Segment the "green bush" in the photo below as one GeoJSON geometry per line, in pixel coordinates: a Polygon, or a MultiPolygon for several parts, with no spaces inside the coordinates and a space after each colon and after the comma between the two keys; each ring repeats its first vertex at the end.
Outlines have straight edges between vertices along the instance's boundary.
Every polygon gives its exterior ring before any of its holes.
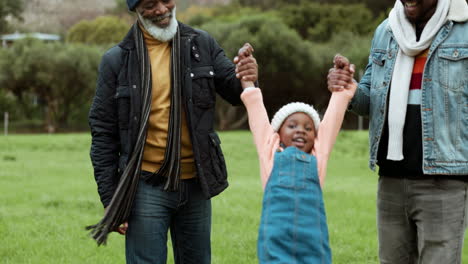
{"type": "Polygon", "coordinates": [[[15,101],[15,99],[13,95],[8,93],[7,92],[5,89],[0,87],[0,120],[4,119],[3,118],[3,113],[5,112],[9,112],[11,116],[12,115],[15,116],[14,112],[16,112],[15,101]]]}
{"type": "MultiPolygon", "coordinates": [[[[74,123],[74,120],[82,120],[86,118],[71,118],[77,113],[84,113],[83,107],[89,106],[90,101],[95,89],[95,83],[97,76],[98,64],[102,50],[93,46],[80,44],[48,43],[32,40],[17,41],[13,46],[0,53],[0,75],[0,86],[14,94],[22,111],[27,112],[32,104],[30,94],[38,98],[38,110],[44,109],[43,113],[45,126],[51,131],[63,129],[74,123]]],[[[27,116],[28,120],[34,116],[27,116]]]]}
{"type": "MultiPolygon", "coordinates": [[[[203,25],[202,28],[209,32],[221,44],[229,58],[233,58],[237,53],[238,49],[246,42],[250,42],[255,50],[254,54],[259,66],[259,81],[263,92],[265,105],[270,116],[274,114],[282,105],[294,101],[299,101],[313,104],[322,114],[328,103],[330,94],[327,88],[327,77],[328,71],[333,65],[333,58],[337,52],[348,57],[352,63],[356,64],[357,70],[356,79],[359,79],[359,72],[365,68],[368,58],[371,35],[360,32],[341,31],[333,33],[327,41],[311,41],[300,36],[296,30],[286,25],[283,20],[273,13],[269,12],[262,14],[243,16],[234,21],[226,21],[226,16],[203,25]]],[[[244,118],[244,109],[237,109],[238,114],[233,114],[226,103],[220,102],[217,106],[218,120],[224,119],[219,128],[230,129],[226,124],[235,124],[244,118]],[[231,116],[232,120],[227,121],[226,116],[231,116]]],[[[350,115],[347,119],[354,119],[350,115]]]]}
{"type": "Polygon", "coordinates": [[[366,35],[373,31],[377,24],[370,10],[366,8],[363,4],[349,4],[345,5],[333,4],[321,4],[313,2],[304,2],[299,5],[286,5],[282,10],[283,18],[287,25],[293,28],[305,39],[316,42],[324,42],[329,41],[334,34],[346,32],[350,32],[359,35],[366,35]]]}
{"type": "Polygon", "coordinates": [[[237,53],[238,49],[246,42],[251,43],[255,50],[255,54],[259,67],[259,81],[264,94],[264,100],[267,110],[271,116],[283,104],[293,101],[303,101],[308,103],[315,104],[319,102],[325,91],[320,90],[313,83],[318,76],[311,74],[316,71],[316,63],[312,53],[313,45],[299,36],[295,31],[284,24],[281,19],[270,15],[260,15],[242,17],[236,22],[214,22],[204,25],[204,29],[211,33],[225,50],[229,58],[233,58],[237,53]]]}
{"type": "Polygon", "coordinates": [[[67,42],[75,43],[79,43],[101,45],[114,45],[120,42],[126,34],[130,28],[128,24],[122,20],[117,17],[113,16],[103,16],[91,21],[82,21],[76,24],[68,31],[66,39],[67,42]]]}
{"type": "Polygon", "coordinates": [[[0,33],[4,33],[10,30],[11,28],[7,20],[8,17],[13,17],[21,20],[21,14],[24,8],[24,4],[22,0],[0,0],[0,33]]]}

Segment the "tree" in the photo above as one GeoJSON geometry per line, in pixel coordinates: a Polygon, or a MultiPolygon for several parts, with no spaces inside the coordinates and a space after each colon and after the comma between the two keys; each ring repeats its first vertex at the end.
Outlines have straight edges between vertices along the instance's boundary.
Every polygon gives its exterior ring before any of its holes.
{"type": "MultiPolygon", "coordinates": [[[[263,91],[265,105],[270,116],[276,112],[282,105],[294,101],[300,101],[312,104],[322,113],[327,106],[330,94],[327,88],[327,76],[329,68],[333,66],[332,59],[336,53],[340,53],[348,57],[357,67],[356,79],[359,79],[359,72],[364,69],[367,63],[372,34],[370,29],[364,30],[349,30],[350,24],[357,25],[376,23],[369,11],[361,7],[355,6],[347,10],[342,6],[329,6],[314,4],[317,10],[311,10],[319,16],[326,16],[320,13],[328,14],[327,28],[335,28],[338,30],[328,31],[319,30],[324,23],[312,24],[310,31],[323,36],[311,38],[299,34],[300,29],[289,26],[285,23],[288,17],[298,17],[306,11],[299,10],[295,13],[290,9],[285,9],[280,13],[269,11],[259,14],[251,9],[228,12],[201,26],[216,39],[225,50],[228,57],[232,59],[244,42],[250,42],[255,48],[254,54],[259,66],[259,76],[260,86],[263,91]],[[366,14],[362,21],[340,21],[334,17],[338,14],[347,14],[353,11],[366,14]]],[[[220,99],[217,104],[217,125],[219,129],[232,129],[245,127],[245,111],[241,108],[232,108],[220,99]]],[[[306,21],[313,18],[305,18],[306,21]]]]}
{"type": "Polygon", "coordinates": [[[303,0],[233,0],[231,4],[242,6],[247,6],[258,7],[265,10],[266,9],[276,9],[286,4],[289,5],[294,5],[298,4],[303,0]]]}
{"type": "Polygon", "coordinates": [[[103,16],[95,19],[91,21],[82,21],[76,24],[69,30],[66,38],[67,42],[76,43],[103,45],[117,44],[122,40],[130,28],[128,24],[122,20],[117,17],[111,16],[103,16]]]}
{"type": "MultiPolygon", "coordinates": [[[[316,63],[312,53],[313,47],[308,41],[304,40],[293,30],[287,27],[280,19],[267,15],[257,15],[240,18],[238,21],[222,23],[214,21],[202,27],[212,34],[225,50],[229,58],[233,58],[244,42],[249,42],[254,46],[256,59],[259,65],[259,75],[260,85],[263,91],[265,105],[270,116],[280,107],[286,103],[294,101],[301,101],[317,105],[323,96],[327,96],[328,92],[324,90],[320,90],[310,84],[318,77],[312,74],[316,69],[316,63]]],[[[237,109],[237,114],[233,114],[231,109],[223,101],[217,104],[217,118],[219,122],[223,119],[224,123],[220,123],[220,129],[235,129],[229,124],[236,124],[238,120],[245,119],[243,109],[237,109]]]]}
{"type": "MultiPolygon", "coordinates": [[[[13,94],[19,107],[24,114],[26,118],[30,119],[33,118],[34,108],[33,110],[30,103],[31,101],[31,89],[29,81],[23,78],[19,78],[18,74],[16,70],[17,55],[29,53],[28,52],[29,47],[41,42],[35,39],[25,39],[16,43],[19,43],[10,48],[0,50],[0,70],[0,87],[5,90],[13,94]]],[[[23,74],[28,74],[26,69],[22,69],[23,74]]],[[[33,71],[36,69],[31,69],[29,70],[33,71]]]]}
{"type": "Polygon", "coordinates": [[[21,0],[0,0],[0,33],[4,33],[8,31],[8,23],[6,19],[8,16],[12,16],[16,18],[21,19],[21,14],[23,10],[23,1],[21,0]]]}
{"type": "MultiPolygon", "coordinates": [[[[373,16],[377,17],[381,15],[381,13],[386,12],[390,8],[394,6],[395,0],[382,0],[378,1],[372,0],[312,0],[233,0],[233,4],[244,6],[253,6],[268,10],[269,9],[281,9],[286,6],[303,6],[309,4],[321,3],[322,4],[341,4],[346,6],[351,5],[358,4],[362,4],[372,11],[373,16]]],[[[286,13],[282,11],[282,14],[286,13]]]]}
{"type": "Polygon", "coordinates": [[[358,35],[367,35],[375,30],[378,23],[373,16],[370,10],[366,8],[363,4],[349,4],[345,5],[337,4],[323,4],[312,2],[304,2],[299,5],[287,5],[282,10],[283,18],[287,25],[293,28],[305,39],[315,42],[324,42],[329,41],[333,34],[341,32],[351,32],[358,35]]]}
{"type": "Polygon", "coordinates": [[[70,115],[79,110],[84,104],[89,102],[94,90],[95,82],[97,75],[97,70],[101,51],[97,48],[78,44],[51,43],[47,44],[37,41],[28,40],[17,42],[10,48],[0,54],[0,67],[5,70],[0,71],[0,85],[12,92],[22,104],[26,106],[31,103],[23,100],[25,94],[32,93],[38,96],[45,106],[45,124],[48,131],[53,132],[60,128],[65,128],[69,122],[70,115]],[[10,60],[13,56],[15,60],[10,60]]]}
{"type": "MultiPolygon", "coordinates": [[[[394,6],[395,2],[395,0],[380,0],[378,1],[372,0],[322,0],[313,0],[316,2],[332,4],[341,4],[345,5],[354,4],[363,4],[372,11],[374,17],[378,17],[379,16],[390,8],[394,6]]],[[[306,0],[303,2],[308,1],[306,0]]]]}

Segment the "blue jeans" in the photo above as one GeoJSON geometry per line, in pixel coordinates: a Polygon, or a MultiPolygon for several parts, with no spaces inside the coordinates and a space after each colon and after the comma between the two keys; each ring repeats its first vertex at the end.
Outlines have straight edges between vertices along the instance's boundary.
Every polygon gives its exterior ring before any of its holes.
{"type": "Polygon", "coordinates": [[[126,236],[126,263],[144,264],[149,263],[166,263],[167,257],[167,235],[170,228],[175,264],[209,264],[211,257],[210,237],[211,221],[211,201],[204,198],[197,179],[181,180],[179,192],[165,192],[162,185],[152,186],[140,180],[132,211],[128,223],[129,224],[126,236]]]}
{"type": "Polygon", "coordinates": [[[435,176],[427,179],[410,179],[386,177],[379,177],[377,204],[378,203],[379,256],[381,264],[461,264],[462,247],[467,221],[467,193],[468,187],[467,182],[435,176]]]}

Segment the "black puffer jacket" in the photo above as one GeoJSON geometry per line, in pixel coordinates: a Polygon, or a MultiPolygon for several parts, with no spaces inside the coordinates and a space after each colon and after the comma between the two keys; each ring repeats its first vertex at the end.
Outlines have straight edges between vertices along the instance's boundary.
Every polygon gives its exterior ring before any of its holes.
{"type": "MultiPolygon", "coordinates": [[[[184,108],[186,112],[188,125],[190,131],[198,178],[205,197],[208,199],[220,193],[228,186],[225,162],[220,146],[220,141],[213,127],[214,123],[216,93],[220,94],[224,99],[234,105],[241,105],[240,96],[242,89],[239,81],[235,76],[235,66],[226,56],[215,40],[204,31],[194,29],[186,25],[179,23],[179,27],[181,34],[181,49],[182,89],[184,108]]],[[[92,134],[91,157],[94,169],[94,173],[102,203],[106,207],[110,202],[117,186],[120,174],[124,169],[135,144],[140,120],[138,120],[141,109],[139,64],[132,29],[122,42],[105,53],[100,64],[96,93],[89,114],[89,122],[92,134]]]]}

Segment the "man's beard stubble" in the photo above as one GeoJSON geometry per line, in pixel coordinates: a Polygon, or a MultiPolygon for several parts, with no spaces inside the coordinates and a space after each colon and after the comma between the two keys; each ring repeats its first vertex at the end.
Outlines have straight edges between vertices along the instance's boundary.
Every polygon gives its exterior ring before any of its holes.
{"type": "Polygon", "coordinates": [[[171,12],[153,19],[144,18],[138,11],[137,13],[138,19],[143,26],[150,35],[156,39],[163,42],[167,42],[173,39],[173,38],[177,32],[178,27],[178,23],[176,19],[176,7],[174,7],[171,12]],[[168,16],[172,17],[171,18],[168,26],[164,28],[159,27],[154,24],[153,20],[161,20],[168,16]]]}

